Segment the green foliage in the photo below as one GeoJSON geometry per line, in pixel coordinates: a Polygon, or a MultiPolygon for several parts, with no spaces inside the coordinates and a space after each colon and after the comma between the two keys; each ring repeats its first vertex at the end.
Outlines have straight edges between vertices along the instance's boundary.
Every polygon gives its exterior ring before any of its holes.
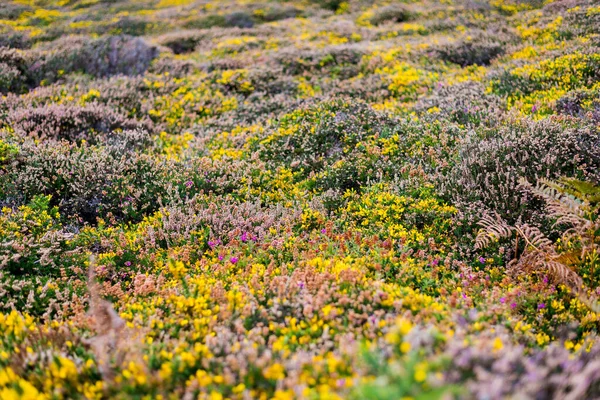
{"type": "Polygon", "coordinates": [[[6,142],[2,140],[0,140],[0,163],[4,164],[8,164],[14,157],[16,157],[19,152],[19,148],[16,146],[6,142]]]}
{"type": "Polygon", "coordinates": [[[600,9],[595,1],[492,0],[488,1],[380,0],[243,1],[239,0],[0,0],[0,399],[63,399],[196,398],[200,400],[303,399],[600,398],[596,367],[600,354],[599,255],[600,95],[600,9]]]}

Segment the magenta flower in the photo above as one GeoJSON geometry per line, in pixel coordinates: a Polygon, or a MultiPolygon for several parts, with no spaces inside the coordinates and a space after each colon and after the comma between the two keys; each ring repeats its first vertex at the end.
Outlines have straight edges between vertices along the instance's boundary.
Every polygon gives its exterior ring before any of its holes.
{"type": "Polygon", "coordinates": [[[185,182],[185,185],[188,189],[192,187],[193,186],[193,182],[190,180],[189,180],[185,182]]]}
{"type": "Polygon", "coordinates": [[[483,257],[479,257],[479,262],[483,264],[484,262],[485,264],[486,259],[483,257]]]}
{"type": "Polygon", "coordinates": [[[239,258],[234,256],[235,257],[231,257],[230,259],[230,262],[234,264],[238,262],[239,258]]]}
{"type": "Polygon", "coordinates": [[[128,267],[132,265],[133,264],[129,261],[127,261],[123,264],[128,267]]]}
{"type": "Polygon", "coordinates": [[[244,232],[241,236],[240,238],[242,242],[247,242],[248,238],[248,236],[247,232],[244,232]]]}

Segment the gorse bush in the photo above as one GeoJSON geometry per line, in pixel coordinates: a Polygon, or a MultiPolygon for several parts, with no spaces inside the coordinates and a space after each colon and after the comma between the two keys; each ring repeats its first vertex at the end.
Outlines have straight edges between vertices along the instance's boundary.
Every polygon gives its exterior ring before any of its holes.
{"type": "Polygon", "coordinates": [[[282,163],[294,170],[317,171],[327,165],[332,165],[350,152],[368,136],[373,136],[384,131],[393,129],[391,120],[371,109],[367,105],[359,103],[340,100],[339,101],[325,102],[313,107],[286,115],[280,121],[276,131],[258,142],[257,147],[261,158],[272,163],[282,163]]]}
{"type": "Polygon", "coordinates": [[[32,274],[48,274],[49,267],[53,267],[56,274],[56,266],[51,258],[61,250],[57,247],[66,237],[60,238],[61,234],[58,223],[59,218],[58,208],[49,206],[50,196],[35,196],[28,205],[21,206],[15,210],[8,208],[3,209],[3,216],[0,222],[2,232],[0,256],[0,264],[3,270],[15,275],[32,274]],[[14,223],[20,220],[25,221],[23,225],[14,223]]]}
{"type": "Polygon", "coordinates": [[[598,398],[599,306],[598,189],[600,185],[600,47],[597,0],[487,0],[465,1],[401,0],[219,1],[175,0],[2,0],[0,6],[0,399],[353,399],[598,398]]]}

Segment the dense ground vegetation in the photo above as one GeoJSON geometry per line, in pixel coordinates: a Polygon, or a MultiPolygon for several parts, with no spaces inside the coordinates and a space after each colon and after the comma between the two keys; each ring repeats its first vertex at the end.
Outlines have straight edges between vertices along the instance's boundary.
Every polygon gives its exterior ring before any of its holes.
{"type": "Polygon", "coordinates": [[[600,397],[600,217],[600,6],[595,0],[445,0],[441,1],[311,0],[1,0],[0,11],[0,399],[138,398],[143,399],[408,399],[459,398],[580,399],[600,397]]]}

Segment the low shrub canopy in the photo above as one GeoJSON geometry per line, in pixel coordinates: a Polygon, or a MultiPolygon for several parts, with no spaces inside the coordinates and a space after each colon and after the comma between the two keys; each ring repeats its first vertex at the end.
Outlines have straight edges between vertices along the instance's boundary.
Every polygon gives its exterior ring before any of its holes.
{"type": "Polygon", "coordinates": [[[600,234],[600,8],[594,0],[365,1],[359,0],[260,1],[132,0],[2,0],[0,6],[0,399],[285,399],[598,398],[600,234]]]}

